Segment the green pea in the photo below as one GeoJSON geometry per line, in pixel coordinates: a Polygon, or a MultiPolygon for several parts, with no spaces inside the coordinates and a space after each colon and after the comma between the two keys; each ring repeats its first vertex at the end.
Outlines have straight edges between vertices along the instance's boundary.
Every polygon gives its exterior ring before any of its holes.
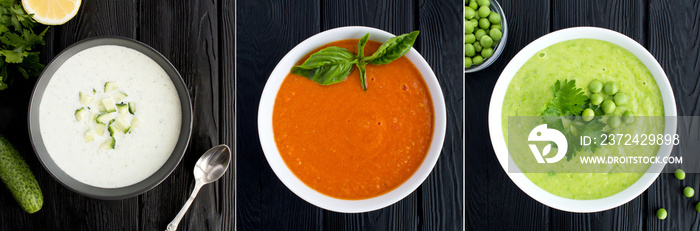
{"type": "Polygon", "coordinates": [[[630,111],[625,111],[622,115],[622,119],[624,123],[629,124],[633,123],[635,119],[634,116],[634,114],[630,111]]]}
{"type": "Polygon", "coordinates": [[[599,94],[593,94],[590,96],[590,100],[593,105],[600,105],[602,103],[603,99],[603,97],[599,94]]]}
{"type": "Polygon", "coordinates": [[[473,24],[469,22],[465,22],[465,34],[473,34],[475,28],[474,28],[473,24]]]}
{"type": "Polygon", "coordinates": [[[474,66],[475,65],[478,65],[484,62],[482,61],[484,60],[482,56],[476,55],[478,56],[476,56],[472,58],[474,66]]]}
{"type": "Polygon", "coordinates": [[[475,42],[476,40],[476,38],[474,34],[469,34],[465,36],[465,43],[470,44],[475,42]]]}
{"type": "Polygon", "coordinates": [[[482,29],[478,29],[475,33],[476,39],[479,40],[485,35],[486,35],[486,34],[485,30],[482,29]]]}
{"type": "Polygon", "coordinates": [[[465,6],[465,18],[468,20],[473,19],[476,15],[476,11],[470,7],[465,6]]]}
{"type": "Polygon", "coordinates": [[[483,48],[481,52],[481,56],[484,58],[488,58],[492,56],[493,54],[493,49],[491,48],[483,48]]]}
{"type": "Polygon", "coordinates": [[[477,0],[478,5],[481,6],[486,6],[488,7],[490,5],[490,1],[488,0],[477,0]]]}
{"type": "Polygon", "coordinates": [[[476,43],[473,43],[474,48],[475,46],[475,51],[477,52],[481,52],[483,48],[480,44],[479,42],[474,42],[476,43]]]}
{"type": "Polygon", "coordinates": [[[472,24],[472,26],[475,28],[479,27],[478,26],[478,20],[475,18],[472,19],[468,21],[472,24]]]}
{"type": "Polygon", "coordinates": [[[611,100],[604,100],[601,106],[603,111],[607,114],[611,114],[615,111],[616,107],[615,103],[611,100]]]}
{"type": "Polygon", "coordinates": [[[604,93],[610,96],[612,96],[616,94],[618,92],[619,88],[617,83],[613,82],[609,82],[604,85],[604,93]]]}
{"type": "Polygon", "coordinates": [[[690,187],[685,187],[683,191],[683,194],[687,197],[693,197],[694,193],[694,189],[690,187]]]}
{"type": "Polygon", "coordinates": [[[611,116],[613,117],[609,117],[607,123],[611,128],[616,128],[620,126],[621,122],[621,121],[619,116],[611,116]]]}
{"type": "Polygon", "coordinates": [[[499,30],[495,29],[491,29],[489,32],[489,36],[495,41],[499,41],[502,37],[502,32],[499,30]]]}
{"type": "Polygon", "coordinates": [[[479,21],[479,27],[486,30],[487,29],[489,29],[490,25],[490,24],[489,20],[485,18],[481,18],[479,21]]]}
{"type": "Polygon", "coordinates": [[[626,94],[622,93],[617,93],[614,97],[614,103],[615,101],[616,105],[623,106],[627,104],[628,102],[628,96],[626,94]]]}
{"type": "Polygon", "coordinates": [[[695,208],[697,212],[699,212],[700,214],[700,202],[697,204],[696,204],[695,208]]]}
{"type": "Polygon", "coordinates": [[[582,119],[587,122],[592,120],[593,119],[595,115],[594,111],[590,108],[586,108],[582,113],[582,119]]]}
{"type": "Polygon", "coordinates": [[[676,178],[680,180],[684,180],[685,176],[685,172],[681,169],[677,169],[674,174],[676,178]]]}
{"type": "Polygon", "coordinates": [[[597,80],[593,80],[589,85],[588,89],[593,93],[599,93],[602,89],[603,86],[602,82],[601,82],[597,80]]]}
{"type": "Polygon", "coordinates": [[[493,43],[493,39],[487,35],[485,35],[481,37],[479,41],[480,41],[480,43],[484,48],[488,48],[492,47],[493,43]]]}
{"type": "Polygon", "coordinates": [[[500,23],[501,22],[501,18],[500,15],[499,15],[495,12],[491,12],[489,16],[488,17],[489,21],[494,24],[500,23]]]}
{"type": "Polygon", "coordinates": [[[483,18],[488,17],[491,12],[488,6],[480,6],[477,11],[477,15],[481,18],[483,18]]]}
{"type": "Polygon", "coordinates": [[[471,44],[466,44],[465,47],[465,56],[469,57],[473,57],[475,54],[475,49],[473,45],[471,44]]]}
{"type": "Polygon", "coordinates": [[[473,63],[472,64],[472,59],[469,57],[465,57],[464,60],[464,67],[467,68],[471,67],[473,63]]]}
{"type": "Polygon", "coordinates": [[[502,27],[501,24],[493,24],[492,22],[491,29],[496,29],[500,31],[502,31],[502,27]]]}
{"type": "Polygon", "coordinates": [[[469,7],[473,9],[473,10],[477,10],[479,6],[478,6],[477,2],[470,2],[469,7]]]}
{"type": "Polygon", "coordinates": [[[664,208],[660,208],[661,209],[657,210],[657,213],[656,214],[658,219],[659,219],[663,220],[667,218],[667,212],[664,208]]]}

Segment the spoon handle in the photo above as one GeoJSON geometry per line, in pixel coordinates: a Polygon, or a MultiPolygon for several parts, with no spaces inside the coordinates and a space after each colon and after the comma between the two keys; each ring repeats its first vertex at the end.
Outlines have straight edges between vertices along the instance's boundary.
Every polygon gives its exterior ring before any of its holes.
{"type": "Polygon", "coordinates": [[[175,217],[168,225],[166,231],[176,231],[179,224],[181,220],[184,216],[189,208],[196,197],[199,191],[204,184],[198,180],[196,181],[195,182],[195,186],[189,198],[181,209],[175,217]]]}

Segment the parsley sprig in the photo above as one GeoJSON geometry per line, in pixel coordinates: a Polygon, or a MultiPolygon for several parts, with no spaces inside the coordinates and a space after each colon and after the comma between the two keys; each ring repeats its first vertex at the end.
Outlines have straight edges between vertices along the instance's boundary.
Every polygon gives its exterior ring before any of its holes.
{"type": "Polygon", "coordinates": [[[575,80],[566,80],[560,81],[558,80],[552,87],[554,98],[548,103],[546,108],[542,115],[549,128],[555,129],[561,131],[567,139],[568,149],[566,154],[567,160],[571,160],[579,151],[587,151],[594,152],[600,148],[600,144],[593,143],[586,146],[581,145],[580,140],[580,136],[597,137],[605,133],[604,129],[606,125],[598,116],[604,114],[599,106],[592,105],[588,97],[581,88],[577,88],[575,80]],[[582,116],[582,111],[588,107],[594,110],[596,116],[593,120],[586,122],[576,118],[582,116]]]}
{"type": "Polygon", "coordinates": [[[32,19],[32,15],[27,14],[19,2],[15,0],[0,0],[0,90],[6,89],[14,80],[14,76],[20,75],[25,78],[34,77],[38,76],[44,68],[44,65],[39,63],[39,52],[34,50],[39,45],[45,44],[43,38],[49,27],[46,27],[41,33],[37,34],[33,31],[39,24],[32,19]]]}

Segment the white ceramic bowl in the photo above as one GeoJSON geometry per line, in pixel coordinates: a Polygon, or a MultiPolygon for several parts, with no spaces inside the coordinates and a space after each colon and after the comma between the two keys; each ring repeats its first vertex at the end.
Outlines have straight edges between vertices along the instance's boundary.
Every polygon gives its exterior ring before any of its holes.
{"type": "Polygon", "coordinates": [[[430,173],[439,157],[444,139],[446,127],[446,115],[444,99],[441,89],[434,73],[422,56],[413,48],[405,55],[415,66],[423,76],[430,92],[433,101],[434,111],[434,131],[428,154],[419,168],[409,179],[397,188],[385,194],[372,198],[360,200],[347,200],[330,197],[316,191],[305,184],[291,172],[282,159],[275,143],[272,125],[273,108],[276,96],[284,79],[293,65],[314,49],[334,41],[349,39],[358,39],[370,32],[369,40],[384,42],[395,36],[385,31],[373,28],[352,26],[328,30],[310,37],[295,47],[280,61],[271,74],[266,84],[262,94],[258,112],[258,130],[261,143],[265,156],[273,171],[286,186],[297,195],[308,202],[322,208],[333,211],[350,213],[365,212],[379,209],[390,205],[404,198],[420,186],[430,173]]]}
{"type": "MultiPolygon", "coordinates": [[[[596,212],[614,208],[626,203],[635,198],[647,189],[655,180],[663,168],[664,164],[653,164],[639,180],[626,189],[614,195],[605,198],[590,200],[577,200],[560,197],[543,190],[532,182],[522,173],[512,173],[508,171],[508,163],[514,164],[510,158],[502,130],[501,118],[502,114],[502,106],[509,83],[522,65],[539,51],[556,43],[574,39],[586,38],[602,40],[616,44],[626,49],[636,56],[650,71],[658,85],[663,99],[665,116],[665,134],[676,134],[676,123],[674,119],[676,115],[676,107],[674,95],[667,77],[662,68],[653,56],[642,46],[632,39],[620,33],[607,29],[591,27],[575,27],[552,32],[534,41],[521,50],[509,63],[502,72],[495,86],[490,103],[488,119],[490,135],[493,147],[498,160],[506,173],[516,185],[528,195],[539,202],[556,209],[573,212],[596,212]]],[[[669,156],[672,146],[662,146],[656,156],[663,157],[669,156]]]]}

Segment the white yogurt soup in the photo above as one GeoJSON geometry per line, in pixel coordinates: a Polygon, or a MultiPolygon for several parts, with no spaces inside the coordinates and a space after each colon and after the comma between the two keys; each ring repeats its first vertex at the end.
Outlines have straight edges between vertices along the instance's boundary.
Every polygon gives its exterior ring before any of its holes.
{"type": "Polygon", "coordinates": [[[97,187],[106,188],[117,188],[132,185],[146,179],[158,170],[172,154],[178,139],[182,122],[182,112],[176,88],[167,73],[152,59],[140,52],[130,48],[112,45],[101,45],[84,50],[67,59],[58,69],[49,81],[41,100],[39,108],[39,126],[44,144],[49,154],[58,167],[71,177],[80,182],[97,187]],[[112,102],[112,96],[115,105],[123,102],[131,112],[121,110],[112,112],[105,111],[103,102],[112,102]],[[97,123],[95,117],[105,113],[112,120],[103,124],[97,123]],[[78,117],[76,109],[88,109],[82,117],[78,117]],[[119,87],[114,89],[104,89],[107,82],[119,87]],[[116,128],[119,120],[123,126],[132,125],[121,130],[116,128]],[[126,94],[125,98],[113,98],[122,93],[126,94]],[[105,146],[113,139],[114,145],[105,146]],[[80,94],[90,96],[84,99],[80,94]],[[109,129],[110,124],[115,129],[109,129]]]}

